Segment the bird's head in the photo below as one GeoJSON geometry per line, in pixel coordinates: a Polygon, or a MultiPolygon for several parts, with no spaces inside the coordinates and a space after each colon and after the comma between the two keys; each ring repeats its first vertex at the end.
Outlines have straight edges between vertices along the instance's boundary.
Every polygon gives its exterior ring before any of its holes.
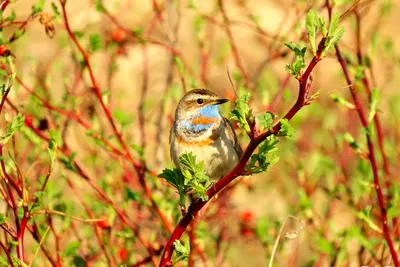
{"type": "Polygon", "coordinates": [[[219,124],[221,122],[222,118],[219,112],[219,105],[227,102],[229,100],[220,98],[213,92],[209,90],[203,89],[195,89],[186,93],[179,102],[176,112],[175,117],[175,122],[180,123],[182,128],[195,132],[201,132],[219,124]]]}

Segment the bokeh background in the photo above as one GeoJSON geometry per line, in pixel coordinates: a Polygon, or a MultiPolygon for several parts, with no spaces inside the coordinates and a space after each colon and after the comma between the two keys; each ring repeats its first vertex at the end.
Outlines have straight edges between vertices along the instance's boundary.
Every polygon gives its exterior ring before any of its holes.
{"type": "MultiPolygon", "coordinates": [[[[207,88],[232,101],[221,109],[225,117],[234,106],[235,92],[227,73],[231,75],[236,88],[252,93],[250,105],[256,115],[269,110],[281,118],[297,99],[298,81],[285,70],[285,65],[293,60],[293,54],[283,43],[288,41],[308,43],[305,33],[305,14],[312,7],[327,19],[326,1],[288,1],[230,0],[223,1],[225,20],[217,1],[104,1],[105,13],[99,1],[68,0],[66,6],[70,26],[85,51],[89,51],[91,65],[103,98],[134,158],[138,160],[144,158],[148,168],[157,173],[172,165],[169,156],[168,139],[176,105],[184,92],[196,87],[207,88]],[[91,38],[97,39],[98,48],[92,51],[91,38]]],[[[382,263],[393,264],[383,238],[359,213],[371,208],[371,222],[380,227],[380,218],[370,165],[363,152],[368,150],[357,113],[348,103],[340,104],[338,98],[352,103],[346,81],[333,50],[313,70],[312,94],[320,90],[321,95],[297,114],[291,123],[296,132],[293,138],[280,139],[278,154],[280,161],[267,172],[243,178],[219,198],[211,201],[197,225],[197,245],[203,252],[202,256],[195,255],[195,266],[267,266],[281,226],[287,220],[274,259],[275,266],[357,266],[382,263]],[[354,150],[346,140],[345,133],[352,135],[359,147],[354,150]]],[[[50,39],[38,17],[27,24],[23,35],[9,45],[14,58],[17,76],[30,90],[16,82],[7,98],[47,136],[50,129],[58,131],[82,168],[138,226],[148,242],[160,249],[169,236],[149,207],[149,202],[143,194],[135,172],[127,161],[103,148],[80,124],[48,108],[31,93],[30,89],[55,107],[75,113],[91,123],[93,129],[119,148],[118,142],[93,91],[88,71],[82,63],[82,56],[67,33],[62,16],[55,16],[51,22],[55,29],[55,37],[50,39]]],[[[363,55],[368,56],[371,63],[366,72],[373,88],[377,88],[380,94],[379,113],[384,134],[384,146],[390,168],[390,175],[385,174],[375,132],[374,137],[382,185],[387,178],[399,189],[400,85],[400,2],[387,0],[370,0],[352,1],[340,0],[333,3],[334,11],[344,15],[341,23],[347,30],[340,44],[354,79],[358,69],[355,8],[361,17],[361,46],[363,55]]],[[[50,232],[44,244],[55,258],[62,257],[63,266],[83,266],[77,255],[89,266],[109,266],[94,236],[96,226],[114,263],[132,266],[148,255],[120,220],[111,206],[106,204],[86,181],[58,162],[46,189],[43,206],[82,218],[88,217],[80,198],[85,201],[95,218],[106,218],[106,226],[82,222],[63,216],[54,216],[52,225],[56,234],[50,232]],[[73,183],[78,195],[68,186],[67,178],[73,183]]],[[[16,160],[32,192],[39,189],[48,165],[44,142],[33,144],[27,134],[19,134],[15,140],[17,152],[27,158],[16,160]]],[[[174,228],[179,219],[178,196],[170,186],[150,175],[145,176],[156,201],[174,228]]],[[[16,13],[16,22],[28,19],[37,1],[22,0],[9,4],[2,17],[16,13]]],[[[38,243],[26,232],[26,258],[32,259],[38,243]]],[[[15,114],[7,103],[0,119],[2,129],[15,114]]],[[[356,83],[364,108],[368,109],[368,97],[360,80],[356,83]]],[[[19,28],[20,24],[3,27],[3,37],[8,38],[19,28]]],[[[36,261],[37,266],[52,266],[41,251],[36,261]]],[[[36,218],[42,233],[46,230],[48,219],[43,215],[36,218]]],[[[250,140],[242,130],[236,129],[244,149],[250,140]]],[[[52,1],[45,0],[43,11],[53,16],[52,1]]],[[[398,216],[399,202],[394,200],[392,217],[398,216]]],[[[7,164],[10,171],[17,171],[8,157],[7,164]]],[[[312,59],[307,51],[306,64],[312,59]]],[[[397,229],[396,248],[400,244],[397,229]]],[[[12,145],[5,150],[13,154],[12,145]]],[[[400,226],[390,224],[393,231],[400,226]]],[[[55,5],[61,10],[59,2],[55,1],[55,5]]]]}

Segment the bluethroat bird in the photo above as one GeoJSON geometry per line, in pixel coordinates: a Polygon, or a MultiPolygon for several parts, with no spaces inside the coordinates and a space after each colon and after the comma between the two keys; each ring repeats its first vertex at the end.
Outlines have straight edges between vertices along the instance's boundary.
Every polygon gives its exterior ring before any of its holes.
{"type": "Polygon", "coordinates": [[[192,152],[196,157],[197,162],[204,161],[205,172],[211,179],[216,180],[229,172],[236,164],[241,157],[243,152],[239,144],[232,125],[229,120],[221,116],[219,112],[219,105],[227,102],[229,100],[219,98],[216,94],[209,90],[203,89],[195,89],[186,93],[179,102],[176,110],[174,122],[170,132],[170,152],[171,158],[176,166],[180,168],[179,161],[179,157],[183,154],[192,152]]]}

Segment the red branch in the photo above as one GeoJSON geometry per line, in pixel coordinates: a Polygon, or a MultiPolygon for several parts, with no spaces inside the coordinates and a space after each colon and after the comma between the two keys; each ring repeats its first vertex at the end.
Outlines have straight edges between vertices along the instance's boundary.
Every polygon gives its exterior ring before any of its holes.
{"type": "MultiPolygon", "coordinates": [[[[258,135],[254,135],[243,154],[242,158],[230,172],[223,177],[212,187],[207,191],[208,201],[203,201],[199,198],[190,205],[186,214],[180,221],[172,234],[165,247],[159,266],[161,267],[172,266],[171,258],[174,250],[174,242],[179,239],[198,213],[210,199],[211,199],[229,184],[238,176],[242,175],[247,162],[260,143],[264,141],[267,137],[278,133],[281,128],[281,124],[280,122],[275,125],[271,131],[267,131],[258,135]]],[[[323,50],[323,44],[326,42],[324,37],[321,42],[316,56],[312,59],[303,75],[299,79],[299,94],[296,102],[284,117],[284,118],[289,120],[308,102],[306,102],[308,95],[309,78],[313,69],[320,60],[320,56],[323,50]]]]}
{"type": "MultiPolygon", "coordinates": [[[[380,184],[379,177],[378,168],[377,163],[375,157],[375,151],[373,142],[372,142],[370,134],[367,133],[366,135],[369,151],[369,159],[372,167],[374,178],[374,185],[378,198],[379,206],[381,211],[383,231],[384,236],[388,244],[395,266],[399,267],[400,265],[397,253],[390,235],[387,219],[387,215],[385,203],[384,198],[380,184]]],[[[356,109],[360,118],[363,127],[368,128],[369,124],[363,108],[360,102],[358,95],[356,91],[355,86],[351,80],[347,67],[346,63],[341,53],[340,49],[336,44],[335,48],[337,57],[339,61],[341,66],[350,90],[356,109]]]]}
{"type": "Polygon", "coordinates": [[[161,220],[165,228],[170,232],[172,231],[172,227],[166,217],[156,203],[153,198],[150,188],[148,187],[144,177],[146,169],[140,163],[133,159],[129,151],[128,147],[124,141],[121,134],[118,130],[112,116],[111,112],[104,102],[101,92],[96,80],[92,69],[89,60],[89,55],[84,50],[78,41],[76,37],[72,31],[70,27],[67,15],[64,1],[60,0],[64,21],[65,27],[70,37],[82,55],[89,73],[90,78],[92,85],[92,89],[94,92],[100,103],[102,108],[105,113],[108,120],[112,127],[114,134],[117,138],[125,153],[128,160],[134,167],[138,174],[139,181],[151,203],[153,209],[158,216],[161,220]]]}

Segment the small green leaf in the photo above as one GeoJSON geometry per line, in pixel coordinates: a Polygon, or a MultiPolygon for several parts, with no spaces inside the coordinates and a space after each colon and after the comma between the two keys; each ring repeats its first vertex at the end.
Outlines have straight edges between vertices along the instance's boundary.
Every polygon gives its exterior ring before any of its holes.
{"type": "Polygon", "coordinates": [[[96,10],[101,13],[105,13],[106,10],[105,9],[103,5],[102,0],[96,0],[95,3],[96,10]]]}
{"type": "Polygon", "coordinates": [[[285,68],[289,71],[290,75],[291,74],[298,79],[301,75],[301,70],[306,67],[305,61],[304,56],[305,58],[306,49],[308,49],[304,46],[305,47],[299,46],[297,45],[292,42],[286,42],[285,45],[286,46],[294,52],[295,52],[296,56],[295,61],[291,64],[286,64],[285,68]]]}
{"type": "Polygon", "coordinates": [[[10,22],[14,22],[16,18],[16,14],[14,9],[12,9],[12,13],[5,19],[10,22]]]}
{"type": "Polygon", "coordinates": [[[21,129],[24,125],[25,118],[19,113],[13,120],[11,124],[7,125],[7,128],[5,132],[0,138],[0,145],[2,145],[6,144],[9,140],[17,131],[21,130],[21,129]]]}
{"type": "Polygon", "coordinates": [[[129,188],[125,187],[124,190],[124,197],[125,201],[130,201],[128,200],[137,201],[141,200],[141,196],[140,193],[134,191],[129,188]]]}
{"type": "Polygon", "coordinates": [[[325,253],[331,255],[335,250],[333,244],[326,239],[322,237],[320,237],[317,242],[318,250],[323,253],[325,253]]]}
{"type": "Polygon", "coordinates": [[[55,163],[57,159],[57,147],[56,134],[54,131],[52,135],[51,133],[50,136],[49,143],[47,151],[50,161],[50,172],[52,171],[55,163]]]}
{"type": "Polygon", "coordinates": [[[277,150],[276,145],[280,142],[273,134],[265,139],[260,145],[257,153],[253,153],[249,162],[246,167],[246,170],[252,173],[258,173],[263,172],[277,163],[279,159],[276,155],[277,150]]]}
{"type": "Polygon", "coordinates": [[[33,214],[38,210],[39,210],[43,203],[43,199],[44,193],[43,191],[39,191],[34,193],[35,199],[35,201],[29,210],[31,214],[33,214]]]}
{"type": "Polygon", "coordinates": [[[357,217],[361,220],[365,222],[370,228],[380,233],[384,233],[383,232],[380,228],[370,217],[370,213],[372,208],[371,206],[367,206],[365,209],[357,213],[357,217]]]}
{"type": "Polygon", "coordinates": [[[318,27],[318,15],[314,9],[312,9],[307,13],[306,18],[306,24],[307,34],[310,42],[311,48],[311,50],[314,56],[315,56],[317,51],[316,38],[316,34],[318,27]]]}
{"type": "Polygon", "coordinates": [[[354,104],[353,104],[346,100],[342,97],[335,94],[331,94],[330,97],[332,98],[334,102],[342,105],[346,107],[351,109],[355,109],[355,108],[354,104]]]}
{"type": "Polygon", "coordinates": [[[71,241],[67,246],[63,254],[66,257],[73,256],[77,255],[77,252],[80,247],[80,243],[77,241],[71,241]]]}
{"type": "Polygon", "coordinates": [[[56,18],[60,17],[60,13],[57,6],[53,1],[51,4],[51,6],[52,10],[55,18],[56,18]]]}
{"type": "Polygon", "coordinates": [[[181,261],[186,260],[188,259],[190,252],[190,245],[188,241],[183,245],[179,240],[175,240],[174,243],[175,252],[175,256],[173,262],[175,264],[181,261]]]}
{"type": "Polygon", "coordinates": [[[74,165],[74,160],[77,154],[76,152],[72,152],[68,159],[64,157],[62,157],[61,156],[60,161],[63,163],[66,168],[72,171],[76,171],[76,169],[74,165]]]}
{"type": "Polygon", "coordinates": [[[38,0],[37,3],[32,6],[32,11],[34,15],[39,13],[43,11],[45,3],[45,0],[38,0]]]}
{"type": "Polygon", "coordinates": [[[120,123],[122,127],[124,127],[128,125],[132,122],[132,117],[125,111],[119,110],[115,109],[117,110],[113,110],[113,117],[120,123]]]}
{"type": "Polygon", "coordinates": [[[238,122],[238,126],[243,129],[248,133],[250,133],[250,127],[248,121],[248,119],[252,117],[252,111],[249,109],[248,104],[250,97],[250,93],[246,93],[237,98],[235,102],[235,108],[234,110],[230,112],[230,118],[231,120],[235,120],[238,122]]]}
{"type": "Polygon", "coordinates": [[[258,118],[259,126],[262,128],[268,128],[266,129],[271,130],[273,125],[272,124],[275,117],[276,119],[276,117],[273,113],[269,112],[267,112],[267,113],[259,115],[258,118]]]}
{"type": "Polygon", "coordinates": [[[0,225],[5,224],[7,221],[7,217],[5,217],[5,215],[1,213],[0,214],[0,225]]]}
{"type": "Polygon", "coordinates": [[[164,179],[167,181],[167,182],[176,188],[180,197],[180,205],[185,206],[185,199],[187,191],[187,187],[185,185],[185,179],[180,170],[176,169],[164,169],[162,173],[157,176],[164,179]]]}
{"type": "Polygon", "coordinates": [[[89,36],[90,46],[91,51],[94,52],[102,48],[102,39],[100,35],[96,33],[94,34],[92,34],[89,36]]]}
{"type": "Polygon", "coordinates": [[[287,119],[283,119],[279,122],[281,122],[281,128],[278,133],[278,136],[283,136],[292,137],[294,133],[294,131],[289,122],[287,119]]]}
{"type": "Polygon", "coordinates": [[[197,163],[195,155],[192,153],[187,153],[180,156],[179,159],[180,164],[182,173],[185,179],[185,184],[188,188],[188,190],[193,190],[198,196],[200,198],[205,201],[209,199],[206,193],[208,188],[211,184],[210,178],[205,174],[204,161],[197,163]]]}
{"type": "Polygon", "coordinates": [[[370,105],[370,111],[368,119],[369,123],[370,122],[372,121],[374,117],[377,112],[377,108],[379,101],[380,97],[378,89],[374,88],[373,88],[371,92],[369,107],[370,105]]]}
{"type": "Polygon", "coordinates": [[[81,31],[73,31],[74,36],[78,39],[82,38],[84,35],[85,34],[81,31]]]}
{"type": "Polygon", "coordinates": [[[326,52],[330,50],[332,48],[339,42],[345,31],[344,27],[339,27],[339,22],[340,18],[338,14],[337,13],[333,13],[329,29],[328,35],[326,36],[325,47],[321,55],[321,58],[325,56],[326,52]]]}

